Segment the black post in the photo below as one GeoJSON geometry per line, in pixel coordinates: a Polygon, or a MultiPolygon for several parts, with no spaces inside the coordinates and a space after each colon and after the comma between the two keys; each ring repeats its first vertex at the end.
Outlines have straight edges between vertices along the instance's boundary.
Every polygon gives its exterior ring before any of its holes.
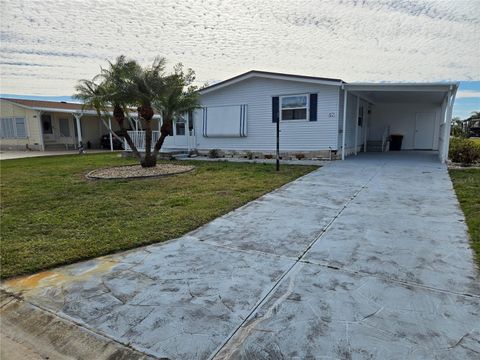
{"type": "Polygon", "coordinates": [[[279,146],[279,136],[280,132],[279,125],[279,120],[277,117],[276,126],[276,171],[279,171],[280,169],[280,163],[279,146]]]}

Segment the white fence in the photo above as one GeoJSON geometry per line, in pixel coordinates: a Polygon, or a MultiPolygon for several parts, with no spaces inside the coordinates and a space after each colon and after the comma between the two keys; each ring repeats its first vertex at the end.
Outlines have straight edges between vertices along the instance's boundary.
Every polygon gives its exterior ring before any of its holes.
{"type": "MultiPolygon", "coordinates": [[[[145,150],[145,131],[128,131],[127,133],[129,134],[138,151],[144,152],[145,150]]],[[[159,138],[160,136],[160,132],[158,131],[152,131],[152,137],[151,150],[153,151],[155,144],[159,138]]],[[[126,151],[131,151],[131,149],[126,140],[124,138],[124,147],[126,151]]]]}

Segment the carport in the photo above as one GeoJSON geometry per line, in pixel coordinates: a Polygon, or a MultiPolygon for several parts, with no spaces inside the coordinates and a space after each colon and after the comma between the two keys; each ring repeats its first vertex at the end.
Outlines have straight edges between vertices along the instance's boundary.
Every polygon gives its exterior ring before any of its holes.
{"type": "Polygon", "coordinates": [[[342,159],[350,155],[356,155],[360,152],[383,152],[388,151],[389,140],[392,135],[401,135],[403,138],[401,151],[418,150],[438,151],[438,156],[442,162],[446,161],[448,154],[449,138],[453,105],[458,87],[458,83],[391,83],[387,84],[357,83],[343,85],[343,110],[341,108],[340,127],[342,159]]]}

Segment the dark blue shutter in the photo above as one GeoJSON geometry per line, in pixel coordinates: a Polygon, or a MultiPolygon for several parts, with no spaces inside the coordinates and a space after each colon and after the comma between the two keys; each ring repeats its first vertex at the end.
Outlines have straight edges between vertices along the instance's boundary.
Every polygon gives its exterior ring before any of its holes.
{"type": "Polygon", "coordinates": [[[279,121],[279,97],[272,97],[272,122],[275,123],[279,121]]]}
{"type": "Polygon", "coordinates": [[[314,94],[310,94],[310,117],[309,121],[317,121],[317,95],[315,92],[314,94]]]}

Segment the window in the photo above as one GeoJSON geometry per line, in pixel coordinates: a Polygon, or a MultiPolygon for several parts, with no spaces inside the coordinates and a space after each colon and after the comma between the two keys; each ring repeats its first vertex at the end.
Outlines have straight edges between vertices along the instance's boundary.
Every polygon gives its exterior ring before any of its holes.
{"type": "Polygon", "coordinates": [[[26,123],[25,118],[0,118],[0,136],[3,138],[27,138],[27,134],[26,123]]]}
{"type": "Polygon", "coordinates": [[[59,121],[59,126],[60,136],[65,137],[70,137],[70,130],[69,123],[69,119],[65,118],[60,118],[59,121]]]}
{"type": "Polygon", "coordinates": [[[286,96],[280,97],[281,105],[281,115],[280,119],[283,121],[294,120],[308,120],[308,99],[308,95],[304,94],[304,95],[286,96]]]}
{"type": "Polygon", "coordinates": [[[180,119],[175,122],[175,126],[176,134],[177,136],[181,136],[185,135],[185,123],[183,119],[180,119]]]}

